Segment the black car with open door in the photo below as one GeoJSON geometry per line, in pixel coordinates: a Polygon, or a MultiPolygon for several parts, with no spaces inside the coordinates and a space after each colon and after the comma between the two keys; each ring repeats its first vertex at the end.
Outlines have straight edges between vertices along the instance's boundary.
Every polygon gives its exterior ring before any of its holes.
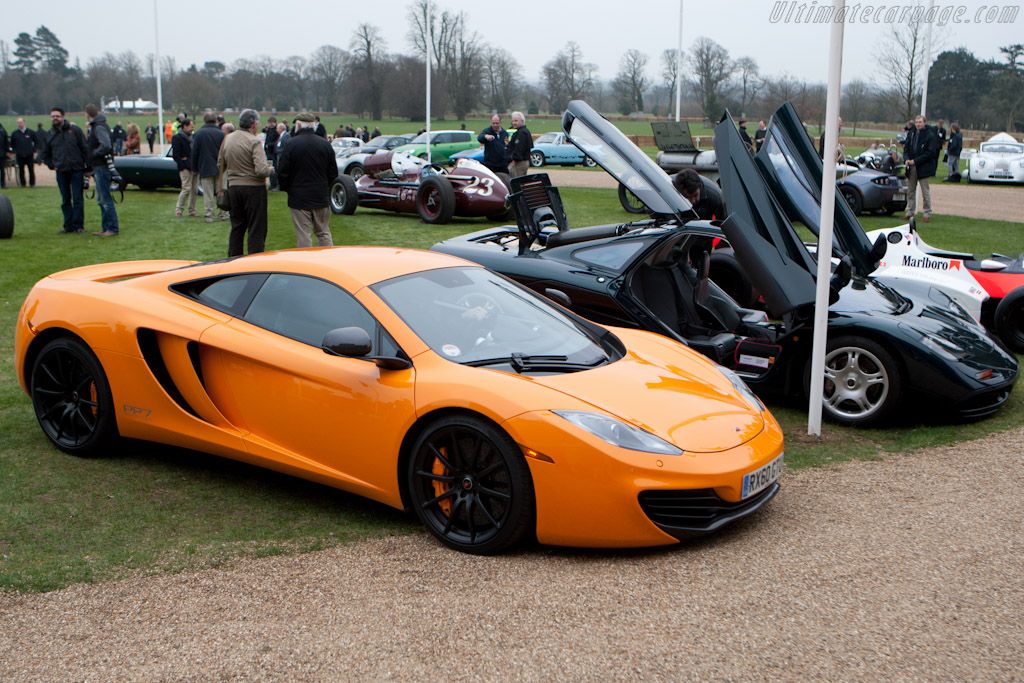
{"type": "MultiPolygon", "coordinates": [[[[642,201],[651,215],[637,222],[570,228],[556,188],[540,173],[514,179],[510,198],[518,225],[490,228],[437,243],[433,249],[478,262],[511,278],[593,320],[606,325],[641,328],[683,341],[736,373],[761,394],[807,395],[817,263],[798,237],[784,209],[765,182],[728,115],[716,129],[715,143],[729,215],[725,221],[697,221],[688,202],[676,192],[668,175],[609,122],[582,101],[572,101],[561,122],[567,137],[642,201]],[[725,238],[733,246],[736,262],[763,297],[766,312],[741,306],[709,277],[713,248],[725,238]]],[[[934,301],[911,299],[884,285],[854,274],[850,259],[840,259],[832,277],[823,411],[830,419],[846,424],[869,425],[900,416],[909,405],[926,406],[960,417],[981,417],[995,412],[1007,398],[1018,373],[1018,363],[967,314],[934,301]]],[[[873,245],[867,245],[861,258],[878,258],[873,245]]]]}

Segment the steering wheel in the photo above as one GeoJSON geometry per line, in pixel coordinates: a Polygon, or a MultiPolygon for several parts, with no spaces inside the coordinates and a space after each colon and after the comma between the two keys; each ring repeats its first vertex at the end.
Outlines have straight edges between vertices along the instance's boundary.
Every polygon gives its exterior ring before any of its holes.
{"type": "Polygon", "coordinates": [[[495,313],[501,314],[503,311],[495,298],[487,294],[480,292],[473,292],[464,295],[457,300],[457,304],[468,309],[481,308],[489,316],[495,313]]]}

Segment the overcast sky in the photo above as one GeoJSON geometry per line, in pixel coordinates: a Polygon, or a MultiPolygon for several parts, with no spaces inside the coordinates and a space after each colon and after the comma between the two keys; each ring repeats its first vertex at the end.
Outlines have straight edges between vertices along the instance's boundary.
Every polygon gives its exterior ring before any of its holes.
{"type": "MultiPolygon", "coordinates": [[[[329,43],[347,50],[355,27],[365,22],[382,29],[388,52],[410,52],[407,12],[410,0],[362,1],[342,0],[301,2],[254,0],[243,3],[173,3],[162,0],[158,8],[160,53],[174,57],[179,68],[214,60],[230,65],[235,59],[266,55],[276,58],[298,55],[308,58],[315,48],[329,43]]],[[[495,4],[482,0],[438,0],[439,8],[468,14],[469,24],[488,44],[508,50],[519,60],[527,80],[537,82],[542,65],[571,39],[580,44],[585,60],[597,65],[599,79],[613,79],[623,52],[634,47],[649,55],[649,77],[660,83],[661,51],[679,45],[679,0],[523,0],[495,4]]],[[[697,36],[708,36],[724,46],[733,58],[753,56],[763,75],[779,76],[785,73],[810,82],[827,81],[829,25],[795,21],[800,8],[832,4],[826,0],[779,2],[775,0],[684,0],[682,42],[686,51],[697,36]]],[[[117,53],[132,50],[142,59],[154,50],[154,3],[150,0],[105,0],[101,4],[52,0],[36,7],[23,2],[4,11],[0,37],[11,47],[19,31],[33,33],[44,22],[83,65],[106,52],[117,53]]],[[[959,10],[959,22],[933,27],[934,53],[963,45],[980,59],[1001,58],[997,47],[1024,41],[1024,11],[1011,23],[987,23],[979,8],[1021,8],[1020,3],[946,3],[936,0],[936,7],[954,17],[959,10]]],[[[873,56],[890,30],[882,11],[914,6],[914,1],[865,3],[848,0],[848,9],[860,12],[846,23],[843,80],[880,81],[881,77],[873,56]]]]}

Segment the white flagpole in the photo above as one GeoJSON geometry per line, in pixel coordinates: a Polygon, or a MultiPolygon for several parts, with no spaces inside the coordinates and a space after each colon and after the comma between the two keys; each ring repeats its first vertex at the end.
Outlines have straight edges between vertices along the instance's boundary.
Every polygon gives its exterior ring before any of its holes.
{"type": "Polygon", "coordinates": [[[680,0],[679,15],[679,28],[676,72],[675,113],[675,121],[680,122],[681,93],[682,81],[683,55],[683,8],[684,0],[680,0]]]}
{"type": "MultiPolygon", "coordinates": [[[[836,152],[838,144],[838,125],[844,29],[845,21],[833,21],[830,38],[829,65],[826,106],[826,124],[823,154],[823,170],[821,198],[820,231],[817,250],[817,274],[810,384],[808,435],[821,436],[821,428],[825,354],[827,339],[827,327],[836,187],[836,152]]],[[[845,0],[833,0],[833,17],[845,17],[845,0]]]]}
{"type": "MultiPolygon", "coordinates": [[[[926,54],[924,68],[924,79],[922,93],[920,115],[926,116],[928,90],[931,55],[932,21],[927,21],[926,42],[925,48],[926,54]]],[[[926,17],[930,18],[934,16],[934,0],[930,0],[929,9],[928,13],[926,17]]]]}
{"type": "Polygon", "coordinates": [[[430,135],[431,129],[431,69],[432,37],[431,15],[430,0],[425,3],[426,11],[425,44],[426,78],[426,144],[427,164],[432,163],[431,146],[431,139],[430,135]]]}
{"type": "Polygon", "coordinates": [[[157,134],[160,144],[160,149],[161,157],[165,152],[165,145],[163,115],[162,88],[162,78],[160,61],[158,19],[157,8],[157,2],[154,0],[153,6],[154,10],[154,30],[155,52],[155,72],[157,88],[158,110],[158,127],[157,134]]]}

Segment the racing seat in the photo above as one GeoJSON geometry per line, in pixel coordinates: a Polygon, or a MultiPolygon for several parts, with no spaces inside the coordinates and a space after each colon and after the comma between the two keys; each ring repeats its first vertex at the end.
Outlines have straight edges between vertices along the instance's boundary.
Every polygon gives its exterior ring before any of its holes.
{"type": "Polygon", "coordinates": [[[525,253],[533,243],[543,239],[546,245],[550,246],[550,239],[554,234],[569,231],[569,224],[557,188],[551,185],[549,177],[546,173],[536,173],[511,179],[511,193],[508,197],[521,232],[520,244],[520,254],[525,253]]]}

